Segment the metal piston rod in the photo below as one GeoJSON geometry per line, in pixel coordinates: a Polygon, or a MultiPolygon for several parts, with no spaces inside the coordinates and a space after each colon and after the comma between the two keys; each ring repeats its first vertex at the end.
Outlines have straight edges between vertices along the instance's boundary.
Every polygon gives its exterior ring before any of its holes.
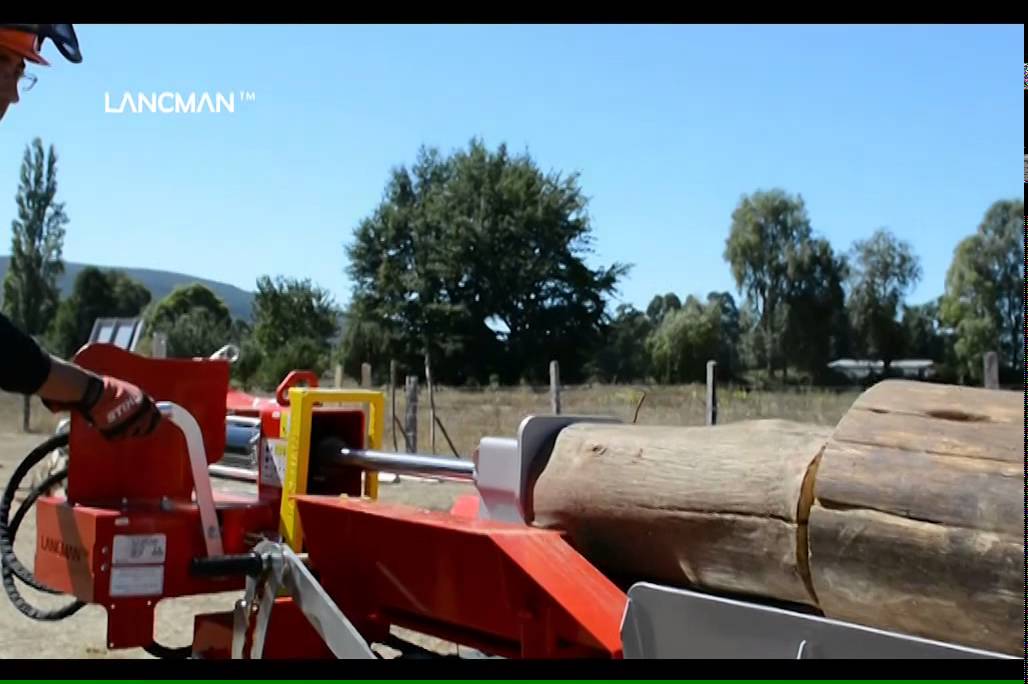
{"type": "Polygon", "coordinates": [[[358,466],[372,470],[411,475],[446,478],[467,481],[475,481],[475,465],[471,462],[452,458],[415,454],[404,454],[362,449],[352,449],[345,446],[339,439],[327,439],[318,446],[318,458],[323,461],[346,466],[358,466]]]}
{"type": "MultiPolygon", "coordinates": [[[[342,441],[335,439],[327,439],[318,446],[317,458],[323,462],[346,466],[358,466],[372,470],[400,474],[450,479],[469,482],[475,480],[476,470],[473,462],[452,458],[415,454],[404,454],[362,449],[353,449],[346,447],[342,441]]],[[[258,473],[254,470],[217,464],[209,465],[209,474],[214,478],[256,483],[258,473]]]]}

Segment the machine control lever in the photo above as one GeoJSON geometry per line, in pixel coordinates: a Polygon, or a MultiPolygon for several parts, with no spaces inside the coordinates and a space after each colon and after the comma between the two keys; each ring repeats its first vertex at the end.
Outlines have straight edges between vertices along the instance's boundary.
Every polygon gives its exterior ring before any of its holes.
{"type": "Polygon", "coordinates": [[[240,575],[245,575],[257,578],[265,568],[265,561],[259,554],[252,552],[243,554],[233,554],[211,557],[194,558],[191,563],[190,571],[194,576],[213,577],[240,575]]]}

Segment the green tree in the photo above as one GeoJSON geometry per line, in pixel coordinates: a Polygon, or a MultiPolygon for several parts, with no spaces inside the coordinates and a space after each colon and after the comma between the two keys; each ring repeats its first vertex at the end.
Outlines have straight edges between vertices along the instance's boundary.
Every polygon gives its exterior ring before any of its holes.
{"type": "Polygon", "coordinates": [[[785,325],[782,334],[782,354],[786,367],[791,365],[805,372],[812,382],[823,381],[829,374],[828,363],[833,359],[846,354],[849,335],[843,286],[848,270],[846,259],[835,255],[829,242],[821,237],[803,242],[788,255],[788,283],[784,309],[785,325]]]}
{"type": "Polygon", "coordinates": [[[681,309],[682,304],[679,298],[673,293],[667,293],[663,295],[655,295],[647,307],[646,314],[650,322],[654,327],[659,326],[665,316],[670,313],[681,309]]]}
{"type": "Polygon", "coordinates": [[[789,267],[794,255],[812,236],[811,224],[801,196],[792,197],[779,188],[769,191],[758,191],[742,198],[732,215],[730,234],[726,242],[724,257],[730,265],[738,288],[746,293],[759,317],[763,341],[766,345],[764,360],[769,375],[773,374],[773,362],[778,353],[786,319],[778,313],[786,305],[790,290],[789,267]]]}
{"type": "Polygon", "coordinates": [[[630,305],[622,304],[617,308],[615,317],[606,332],[605,340],[587,370],[593,376],[599,381],[616,383],[643,380],[649,375],[650,360],[646,347],[646,342],[654,328],[648,316],[630,305]]]}
{"type": "Polygon", "coordinates": [[[982,354],[990,350],[998,352],[1005,372],[1022,376],[1024,368],[1024,266],[1023,199],[997,201],[990,206],[974,234],[959,242],[947,275],[945,293],[941,301],[940,312],[943,323],[954,330],[956,339],[953,347],[961,380],[980,382],[982,378],[982,354]]]}
{"type": "Polygon", "coordinates": [[[734,299],[729,292],[709,292],[707,298],[707,306],[716,309],[719,315],[717,355],[712,359],[717,361],[719,377],[726,379],[733,377],[741,370],[741,356],[740,345],[742,334],[740,314],[734,299]]]}
{"type": "Polygon", "coordinates": [[[28,334],[38,336],[45,333],[55,314],[60,297],[58,280],[65,270],[62,255],[65,226],[68,222],[63,203],[56,201],[57,189],[57,157],[53,146],[45,154],[41,140],[36,138],[24,154],[20,174],[20,183],[16,197],[17,217],[12,223],[11,257],[3,286],[4,310],[12,321],[28,334]]]}
{"type": "Polygon", "coordinates": [[[307,279],[262,276],[258,279],[253,308],[253,328],[252,339],[261,359],[256,377],[264,387],[275,387],[289,371],[298,369],[311,370],[321,375],[329,365],[332,342],[339,328],[339,312],[328,292],[307,279]]]}
{"type": "Polygon", "coordinates": [[[919,305],[904,305],[901,323],[903,330],[903,345],[906,355],[914,358],[927,359],[942,362],[946,355],[946,349],[945,340],[939,328],[939,305],[941,298],[919,305]]]}
{"type": "Polygon", "coordinates": [[[766,367],[768,345],[764,339],[764,334],[760,319],[760,315],[752,301],[748,297],[744,302],[739,314],[740,339],[739,344],[739,362],[742,369],[751,370],[766,367]]]}
{"type": "Polygon", "coordinates": [[[155,329],[163,329],[173,324],[180,317],[196,309],[203,309],[209,312],[212,318],[217,324],[227,327],[231,326],[231,316],[227,305],[211,289],[200,283],[194,283],[177,287],[165,297],[154,305],[147,313],[147,324],[155,329]]]}
{"type": "Polygon", "coordinates": [[[145,316],[147,334],[160,333],[167,335],[167,355],[174,358],[207,357],[232,340],[234,336],[233,322],[226,304],[210,289],[199,283],[177,287],[164,298],[151,306],[145,316]]]}
{"type": "Polygon", "coordinates": [[[661,383],[678,383],[704,380],[706,373],[706,361],[716,358],[718,352],[721,309],[718,305],[704,306],[694,297],[690,295],[681,309],[668,313],[648,341],[653,372],[661,383]]]}
{"type": "Polygon", "coordinates": [[[427,351],[432,357],[434,375],[441,381],[464,384],[470,377],[483,381],[495,372],[506,382],[543,379],[550,360],[558,360],[566,380],[574,383],[602,340],[607,318],[605,297],[628,268],[619,264],[592,270],[583,261],[592,248],[591,226],[577,175],[543,174],[529,155],[511,156],[504,145],[492,152],[476,139],[468,147],[445,158],[437,151],[422,148],[412,169],[396,168],[387,184],[384,200],[370,216],[361,221],[348,248],[349,271],[354,283],[352,314],[359,321],[378,321],[390,342],[390,355],[408,367],[418,367],[427,351]]]}
{"type": "MultiPolygon", "coordinates": [[[[53,146],[45,153],[41,139],[36,138],[24,154],[20,171],[20,184],[16,195],[17,217],[12,223],[11,257],[3,284],[3,309],[14,324],[30,335],[40,338],[45,334],[55,314],[60,296],[58,280],[65,270],[62,255],[65,229],[68,219],[62,202],[57,202],[57,157],[53,146]]],[[[30,419],[30,399],[25,395],[23,406],[23,430],[28,431],[30,419]]]]}
{"type": "Polygon", "coordinates": [[[385,367],[390,363],[389,353],[391,342],[388,332],[382,325],[369,316],[354,315],[352,311],[347,315],[347,323],[341,341],[338,355],[344,371],[350,377],[359,379],[362,363],[371,363],[373,369],[385,367]]]}
{"type": "Polygon", "coordinates": [[[75,280],[71,294],[60,303],[50,332],[51,344],[58,353],[66,357],[72,356],[88,339],[96,319],[100,317],[136,317],[149,303],[152,295],[145,286],[119,271],[106,271],[90,266],[80,271],[75,280]]]}
{"type": "Polygon", "coordinates": [[[848,308],[855,340],[863,354],[883,361],[887,373],[891,362],[903,352],[903,328],[899,320],[900,308],[907,293],[921,279],[920,263],[907,242],[898,239],[886,229],[877,229],[871,238],[853,243],[851,285],[848,308]]]}

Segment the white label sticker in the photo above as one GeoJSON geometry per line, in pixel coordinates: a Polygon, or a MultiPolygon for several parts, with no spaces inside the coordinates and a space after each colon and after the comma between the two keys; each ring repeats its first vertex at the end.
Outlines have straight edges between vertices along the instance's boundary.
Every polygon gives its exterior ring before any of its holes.
{"type": "Polygon", "coordinates": [[[267,439],[264,443],[261,459],[261,481],[263,485],[281,488],[285,477],[287,440],[275,439],[267,439]]]}
{"type": "Polygon", "coordinates": [[[163,580],[164,566],[141,566],[137,567],[112,567],[109,593],[111,597],[159,596],[163,591],[163,580]]]}
{"type": "Polygon", "coordinates": [[[113,542],[113,564],[143,564],[164,563],[166,558],[166,534],[153,534],[151,535],[115,535],[113,542]]]}

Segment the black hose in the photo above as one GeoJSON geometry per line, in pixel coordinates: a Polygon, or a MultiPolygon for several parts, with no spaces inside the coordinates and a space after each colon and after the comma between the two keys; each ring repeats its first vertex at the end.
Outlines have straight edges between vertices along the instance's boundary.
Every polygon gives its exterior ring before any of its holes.
{"type": "MultiPolygon", "coordinates": [[[[36,580],[32,573],[23,566],[15,555],[13,545],[16,527],[12,528],[9,518],[10,508],[21,483],[32,469],[52,451],[67,444],[68,438],[65,433],[54,437],[35,448],[18,466],[7,485],[0,503],[0,556],[5,566],[10,566],[16,577],[35,589],[53,594],[61,593],[43,585],[36,580]]],[[[34,501],[39,494],[33,497],[30,491],[30,498],[34,501]]]]}
{"type": "Polygon", "coordinates": [[[192,657],[192,646],[176,647],[167,647],[155,642],[147,646],[143,647],[145,652],[156,658],[163,659],[188,659],[192,657]]]}
{"type": "Polygon", "coordinates": [[[87,604],[76,599],[63,606],[50,610],[43,610],[29,604],[21,595],[14,581],[15,577],[35,589],[53,594],[64,593],[41,584],[29,570],[22,565],[15,554],[14,543],[17,530],[31,505],[45,492],[67,475],[66,470],[58,471],[30,490],[29,495],[16,512],[14,520],[9,519],[11,507],[18,488],[30,471],[51,452],[68,444],[67,433],[54,436],[34,449],[17,467],[6,486],[0,505],[0,560],[2,564],[2,584],[13,605],[26,616],[39,621],[55,621],[63,619],[77,612],[87,604]]]}

